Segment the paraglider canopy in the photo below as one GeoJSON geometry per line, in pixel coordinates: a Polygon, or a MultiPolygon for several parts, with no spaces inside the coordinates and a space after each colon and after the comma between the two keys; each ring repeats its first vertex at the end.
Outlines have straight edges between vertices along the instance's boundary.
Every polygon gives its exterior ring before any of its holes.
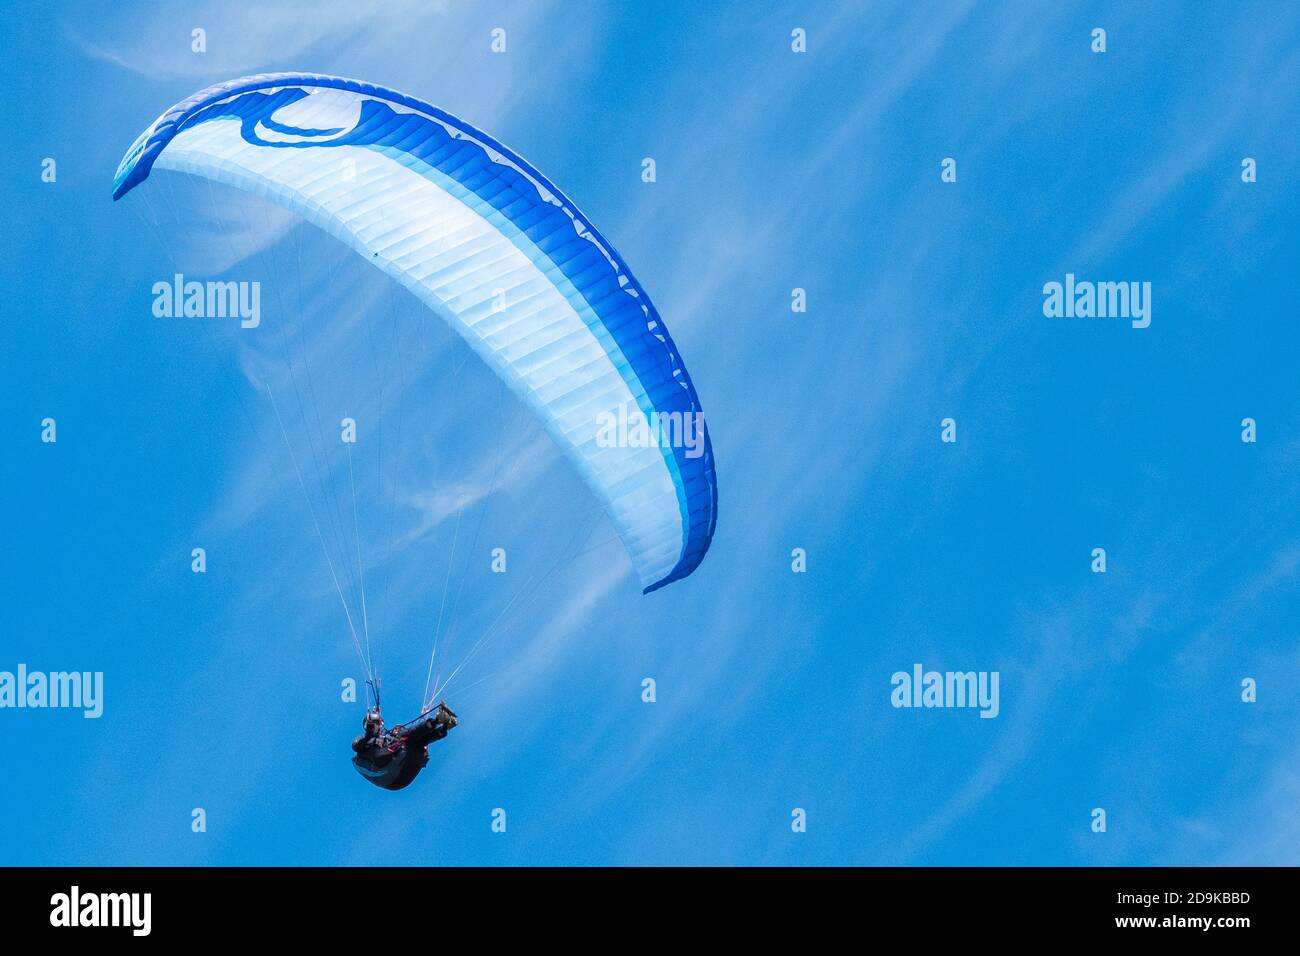
{"type": "Polygon", "coordinates": [[[414,294],[447,322],[530,408],[606,506],[647,593],[687,576],[701,563],[714,533],[717,505],[713,453],[696,390],[658,313],[617,252],[563,193],[523,159],[482,132],[430,104],[383,87],[342,78],[305,74],[272,74],[247,77],[209,87],[169,109],[137,138],[116,172],[113,196],[120,200],[158,168],[184,171],[244,189],[284,205],[339,238],[414,294]]]}

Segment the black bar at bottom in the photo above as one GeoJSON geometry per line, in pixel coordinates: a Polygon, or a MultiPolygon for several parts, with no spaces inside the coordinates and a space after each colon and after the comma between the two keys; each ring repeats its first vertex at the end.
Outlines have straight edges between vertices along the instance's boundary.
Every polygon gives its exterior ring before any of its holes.
{"type": "Polygon", "coordinates": [[[563,927],[563,943],[589,938],[615,944],[620,924],[634,937],[675,929],[739,937],[816,927],[818,935],[840,928],[863,940],[881,932],[916,934],[918,940],[1072,939],[1096,936],[1185,939],[1193,934],[1224,943],[1294,927],[1298,884],[1296,868],[963,868],[655,869],[523,868],[519,869],[141,868],[0,868],[0,924],[6,933],[93,936],[211,942],[288,938],[339,943],[372,941],[425,924],[431,936],[440,936],[439,923],[492,929],[494,941],[517,932],[524,938],[563,927]]]}

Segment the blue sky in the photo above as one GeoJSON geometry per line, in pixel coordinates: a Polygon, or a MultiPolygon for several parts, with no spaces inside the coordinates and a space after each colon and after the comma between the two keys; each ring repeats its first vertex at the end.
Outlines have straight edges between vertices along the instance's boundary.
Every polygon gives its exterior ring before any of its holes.
{"type": "Polygon", "coordinates": [[[105,714],[0,709],[0,862],[15,864],[1294,864],[1300,861],[1300,524],[1300,403],[1296,397],[1300,87],[1300,12],[1275,4],[768,4],[470,4],[75,4],[6,15],[2,34],[6,96],[3,419],[5,528],[0,669],[104,671],[105,714]],[[546,436],[462,344],[342,246],[264,202],[166,172],[115,205],[111,176],[131,140],[165,108],[212,82],[281,69],[369,79],[433,102],[505,141],[562,186],[626,258],[670,327],[701,393],[718,462],[719,524],[712,550],[693,577],[645,598],[608,520],[546,436]],[[340,701],[339,681],[360,676],[324,553],[350,576],[363,569],[390,716],[416,708],[441,608],[439,670],[471,657],[448,694],[462,721],[412,788],[392,795],[363,784],[348,762],[362,707],[340,701]],[[264,334],[154,319],[150,287],[175,272],[260,280],[268,290],[264,334]],[[890,707],[890,676],[918,662],[932,669],[1000,672],[1000,715],[890,707]],[[1042,286],[1065,277],[1152,283],[1152,324],[1043,317],[1042,286]],[[262,382],[269,382],[326,524],[322,549],[262,382]],[[351,532],[351,479],[330,424],[349,413],[367,423],[353,460],[361,559],[351,532]],[[508,574],[487,573],[489,550],[509,552],[508,574]],[[189,573],[194,546],[208,549],[208,573],[189,573]],[[58,443],[39,442],[44,417],[58,420],[58,443]],[[489,52],[492,28],[507,29],[507,53],[489,52]],[[792,28],[808,30],[808,53],[790,51],[792,28]],[[1092,28],[1106,28],[1108,53],[1090,52],[1092,28]],[[791,573],[791,549],[807,549],[808,572],[791,573]],[[958,421],[958,442],[939,442],[944,417],[958,421]],[[939,181],[943,158],[957,159],[957,183],[939,181]],[[192,28],[207,30],[207,53],[190,52],[192,28]],[[1108,551],[1105,575],[1089,571],[1094,547],[1108,551]],[[794,287],[807,289],[808,312],[790,312],[794,287]],[[1240,441],[1244,417],[1258,420],[1258,442],[1240,441]],[[1242,158],[1257,160],[1258,182],[1241,182],[1242,158]],[[57,159],[57,183],[40,181],[43,158],[57,159]],[[1241,702],[1242,679],[1258,681],[1258,702],[1241,702]],[[207,811],[207,832],[190,832],[192,808],[207,811]],[[1107,810],[1107,832],[1089,830],[1094,807],[1107,810]],[[657,160],[657,182],[640,182],[645,156],[657,160]],[[507,833],[490,831],[495,807],[507,809],[507,833]],[[807,833],[791,832],[794,807],[807,810],[807,833]],[[657,681],[657,702],[641,702],[643,678],[657,681]]]}

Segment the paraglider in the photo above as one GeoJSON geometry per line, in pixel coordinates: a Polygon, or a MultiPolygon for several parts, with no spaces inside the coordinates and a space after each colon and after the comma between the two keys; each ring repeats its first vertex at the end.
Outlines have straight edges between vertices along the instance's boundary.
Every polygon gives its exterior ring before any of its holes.
{"type": "Polygon", "coordinates": [[[424,714],[409,724],[386,729],[379,708],[370,709],[363,720],[363,734],[353,740],[353,765],[363,777],[378,787],[389,790],[399,790],[408,786],[428,763],[428,745],[446,737],[448,732],[458,724],[457,716],[441,701],[434,711],[424,714]]]}
{"type": "MultiPolygon", "coordinates": [[[[428,103],[384,87],[348,79],[312,74],[262,74],[206,88],[167,110],[136,139],[117,169],[112,196],[119,200],[144,182],[154,168],[181,171],[233,186],[281,204],[350,246],[442,317],[527,406],[603,503],[647,594],[687,577],[700,565],[715,532],[717,492],[712,449],[696,389],[659,314],[618,253],[562,192],[521,157],[478,129],[428,103]],[[619,440],[609,422],[649,421],[653,440],[619,440]]],[[[442,708],[405,730],[439,740],[457,721],[442,708]]]]}

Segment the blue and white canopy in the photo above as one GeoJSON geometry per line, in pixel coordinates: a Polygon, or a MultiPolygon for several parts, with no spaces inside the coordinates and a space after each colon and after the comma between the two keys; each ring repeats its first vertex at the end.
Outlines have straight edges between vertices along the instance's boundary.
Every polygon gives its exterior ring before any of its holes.
{"type": "Polygon", "coordinates": [[[602,499],[621,536],[647,593],[688,575],[700,564],[714,533],[717,499],[713,457],[696,390],[659,315],[619,255],[565,195],[518,155],[473,127],[429,104],[380,86],[322,75],[267,73],[209,87],[166,111],[131,145],[115,176],[114,199],[121,198],[158,168],[183,171],[235,186],[282,204],[346,243],[412,292],[454,328],[528,405],[602,499]],[[699,423],[698,442],[599,441],[602,423],[638,414],[649,422],[699,423]]]}

